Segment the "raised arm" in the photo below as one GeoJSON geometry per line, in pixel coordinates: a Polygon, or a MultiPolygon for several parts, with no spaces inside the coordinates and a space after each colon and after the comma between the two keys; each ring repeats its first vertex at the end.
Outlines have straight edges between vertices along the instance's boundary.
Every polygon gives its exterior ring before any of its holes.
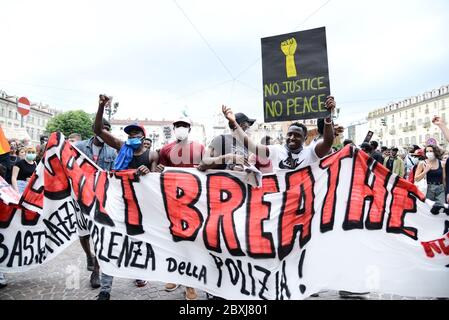
{"type": "Polygon", "coordinates": [[[269,156],[269,149],[267,146],[253,142],[247,135],[240,126],[237,122],[234,114],[231,108],[226,106],[222,105],[222,111],[227,120],[228,120],[231,127],[235,134],[236,139],[238,139],[245,146],[247,146],[249,151],[257,155],[261,159],[267,159],[269,156]]]}
{"type": "Polygon", "coordinates": [[[434,116],[434,119],[433,117],[432,122],[440,128],[443,133],[444,136],[447,141],[449,142],[449,129],[444,122],[439,116],[434,116]]]}
{"type": "Polygon", "coordinates": [[[104,110],[105,106],[109,103],[109,98],[105,95],[99,95],[99,105],[94,124],[94,133],[98,136],[102,138],[106,144],[119,151],[123,144],[123,141],[115,137],[110,133],[106,130],[103,129],[103,118],[104,110]]]}
{"type": "MultiPolygon", "coordinates": [[[[323,138],[316,144],[315,148],[315,152],[318,157],[321,158],[327,155],[332,147],[335,136],[334,133],[334,129],[332,119],[333,118],[329,117],[324,120],[324,127],[323,138]]],[[[325,102],[326,108],[332,112],[335,108],[336,104],[333,96],[328,96],[325,102]]]]}
{"type": "Polygon", "coordinates": [[[205,150],[201,163],[196,168],[201,171],[205,171],[211,169],[222,169],[223,164],[239,164],[247,166],[249,165],[248,161],[243,157],[245,156],[230,153],[221,155],[216,151],[214,147],[210,146],[205,150]]]}

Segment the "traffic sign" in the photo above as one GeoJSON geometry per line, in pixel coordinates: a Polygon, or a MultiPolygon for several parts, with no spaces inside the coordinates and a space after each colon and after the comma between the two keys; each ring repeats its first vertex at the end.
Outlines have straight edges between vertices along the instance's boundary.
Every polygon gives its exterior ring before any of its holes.
{"type": "Polygon", "coordinates": [[[18,112],[23,116],[25,116],[29,114],[30,110],[30,104],[29,100],[25,97],[22,97],[18,99],[18,112]]]}

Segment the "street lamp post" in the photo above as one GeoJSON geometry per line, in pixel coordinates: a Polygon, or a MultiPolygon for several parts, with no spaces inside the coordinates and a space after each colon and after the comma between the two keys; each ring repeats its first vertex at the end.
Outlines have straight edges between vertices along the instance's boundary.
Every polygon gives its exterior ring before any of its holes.
{"type": "Polygon", "coordinates": [[[110,122],[113,115],[116,114],[117,110],[119,106],[119,102],[115,102],[112,107],[111,104],[107,104],[105,107],[106,115],[107,113],[108,121],[110,122]]]}
{"type": "Polygon", "coordinates": [[[154,129],[153,132],[151,136],[152,140],[152,150],[155,150],[156,141],[158,140],[159,134],[156,134],[156,132],[154,129]]]}

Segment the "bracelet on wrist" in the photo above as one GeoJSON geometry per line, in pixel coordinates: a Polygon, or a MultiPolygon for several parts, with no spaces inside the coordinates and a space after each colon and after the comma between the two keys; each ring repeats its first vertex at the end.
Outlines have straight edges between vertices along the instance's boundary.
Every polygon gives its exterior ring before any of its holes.
{"type": "Polygon", "coordinates": [[[326,118],[325,117],[324,122],[326,125],[330,125],[334,123],[333,122],[332,119],[328,118],[326,118]]]}

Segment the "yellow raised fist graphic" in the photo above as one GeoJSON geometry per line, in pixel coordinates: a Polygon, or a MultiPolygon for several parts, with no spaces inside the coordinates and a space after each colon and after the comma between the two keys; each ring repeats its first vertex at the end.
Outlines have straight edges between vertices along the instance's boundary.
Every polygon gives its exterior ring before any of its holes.
{"type": "Polygon", "coordinates": [[[297,44],[296,39],[292,38],[285,41],[281,42],[281,49],[284,54],[285,54],[286,58],[286,68],[287,78],[296,77],[297,75],[296,67],[294,57],[295,52],[297,48],[297,44]]]}

